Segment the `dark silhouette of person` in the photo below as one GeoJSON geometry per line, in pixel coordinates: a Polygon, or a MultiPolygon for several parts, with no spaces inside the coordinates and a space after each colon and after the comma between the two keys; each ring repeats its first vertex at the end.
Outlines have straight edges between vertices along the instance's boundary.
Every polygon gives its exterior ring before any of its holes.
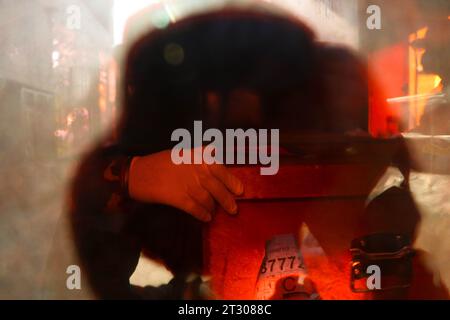
{"type": "Polygon", "coordinates": [[[75,245],[90,283],[98,297],[106,299],[185,298],[185,280],[192,273],[201,274],[203,269],[202,236],[203,225],[214,217],[214,211],[219,206],[230,214],[237,214],[236,196],[243,193],[246,186],[221,165],[173,165],[169,150],[176,144],[170,140],[174,129],[186,128],[193,134],[193,121],[202,119],[204,128],[277,128],[288,131],[293,130],[305,133],[343,134],[348,131],[367,130],[367,79],[365,67],[356,56],[347,50],[317,42],[312,31],[297,20],[264,11],[230,9],[199,15],[182,20],[166,28],[150,31],[130,47],[122,80],[123,109],[115,141],[106,138],[87,154],[79,166],[73,185],[71,196],[71,219],[75,245]],[[136,267],[141,252],[163,263],[175,276],[169,285],[157,289],[149,287],[142,288],[130,285],[129,279],[136,267]]]}
{"type": "Polygon", "coordinates": [[[289,126],[295,127],[299,123],[314,130],[311,119],[320,126],[326,126],[318,110],[326,104],[317,102],[321,96],[316,74],[320,65],[316,60],[312,31],[299,23],[272,14],[230,10],[202,15],[184,20],[165,29],[150,32],[134,44],[129,51],[123,81],[124,106],[116,142],[107,148],[103,143],[85,158],[74,181],[72,218],[75,242],[80,256],[94,290],[101,298],[137,298],[142,294],[141,289],[130,286],[129,278],[136,266],[141,250],[149,256],[163,261],[167,268],[175,274],[175,279],[182,279],[192,272],[200,274],[202,269],[202,221],[209,221],[216,203],[232,214],[236,212],[236,204],[233,196],[243,191],[242,183],[226,171],[224,166],[175,166],[170,161],[171,133],[178,128],[192,128],[193,120],[202,120],[204,127],[231,128],[245,125],[255,127],[269,126],[268,118],[276,126],[289,119],[289,126]],[[129,197],[124,196],[119,183],[122,166],[133,156],[130,172],[129,197]],[[291,103],[301,101],[309,111],[303,114],[291,103]],[[132,174],[143,170],[151,175],[132,174]],[[154,188],[147,186],[150,180],[154,188]],[[200,179],[202,184],[193,184],[200,179]]]}

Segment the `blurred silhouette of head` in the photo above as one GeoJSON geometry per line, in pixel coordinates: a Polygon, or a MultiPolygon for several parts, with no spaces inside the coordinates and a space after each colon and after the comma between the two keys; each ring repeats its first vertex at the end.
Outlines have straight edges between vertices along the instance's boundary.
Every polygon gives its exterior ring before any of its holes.
{"type": "Polygon", "coordinates": [[[123,79],[123,93],[124,111],[120,124],[119,137],[121,144],[147,153],[172,147],[170,135],[177,128],[192,128],[194,120],[203,120],[204,127],[227,128],[274,128],[312,133],[341,133],[356,129],[367,130],[367,84],[365,67],[358,58],[346,49],[320,44],[312,31],[298,20],[263,11],[230,9],[198,15],[180,21],[165,28],[152,31],[143,36],[130,48],[123,79]]]}

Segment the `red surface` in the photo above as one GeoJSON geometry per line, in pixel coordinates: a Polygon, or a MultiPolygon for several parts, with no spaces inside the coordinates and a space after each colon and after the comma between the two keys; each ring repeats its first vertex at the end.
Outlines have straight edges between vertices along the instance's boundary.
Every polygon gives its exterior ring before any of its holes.
{"type": "Polygon", "coordinates": [[[232,217],[222,212],[218,213],[210,228],[204,233],[207,238],[205,245],[208,270],[213,277],[213,290],[223,299],[255,299],[255,287],[259,269],[265,253],[265,241],[276,235],[291,233],[298,234],[303,221],[310,221],[312,215],[320,214],[320,210],[328,213],[308,226],[315,228],[320,227],[319,236],[330,253],[329,257],[335,261],[328,261],[322,257],[306,256],[305,261],[308,271],[322,298],[327,299],[357,299],[362,297],[351,292],[349,288],[349,264],[348,245],[352,237],[352,230],[351,216],[356,215],[363,208],[363,202],[359,201],[307,201],[303,202],[271,202],[263,203],[241,202],[239,206],[240,211],[238,216],[232,217]],[[346,224],[344,229],[332,231],[336,227],[337,219],[346,224]],[[329,233],[324,240],[322,235],[327,229],[329,233]],[[335,217],[329,217],[331,211],[335,217]]]}
{"type": "Polygon", "coordinates": [[[254,299],[256,282],[260,266],[264,256],[266,240],[281,234],[298,234],[304,221],[329,257],[307,256],[305,260],[310,275],[323,299],[362,299],[363,295],[352,293],[349,287],[349,245],[352,239],[358,235],[358,217],[363,212],[366,195],[371,189],[384,169],[383,166],[355,164],[351,165],[299,165],[292,164],[281,166],[278,174],[274,176],[260,176],[257,167],[233,168],[234,173],[246,184],[246,191],[243,199],[239,201],[239,215],[230,216],[220,211],[204,233],[206,272],[212,276],[213,289],[220,298],[229,299],[254,299]]]}
{"type": "MultiPolygon", "coordinates": [[[[233,169],[235,174],[243,180],[246,186],[246,193],[239,203],[239,214],[232,217],[221,210],[204,231],[204,243],[205,273],[212,276],[212,287],[218,298],[229,299],[254,299],[256,282],[265,251],[266,241],[277,235],[293,233],[298,235],[304,222],[326,253],[326,258],[322,255],[304,255],[306,266],[311,279],[315,284],[322,299],[368,299],[373,297],[363,294],[356,294],[351,291],[349,278],[350,262],[349,246],[352,239],[363,235],[358,221],[364,213],[366,197],[360,195],[371,189],[383,170],[383,166],[376,165],[368,166],[363,171],[359,165],[317,166],[281,166],[279,175],[260,177],[258,168],[250,167],[233,169]],[[280,198],[280,194],[288,194],[286,198],[280,198]],[[302,188],[309,184],[312,189],[302,188]],[[315,190],[314,196],[310,190],[315,190]]],[[[432,276],[421,264],[422,253],[415,258],[414,281],[408,295],[393,296],[389,293],[379,295],[374,298],[406,298],[413,299],[448,298],[446,291],[433,285],[432,276]]]]}

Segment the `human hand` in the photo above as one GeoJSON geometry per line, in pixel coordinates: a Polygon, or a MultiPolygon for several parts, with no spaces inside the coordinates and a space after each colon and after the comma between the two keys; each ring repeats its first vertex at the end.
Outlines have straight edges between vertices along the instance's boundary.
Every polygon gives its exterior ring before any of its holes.
{"type": "Polygon", "coordinates": [[[226,167],[220,164],[183,164],[177,165],[172,162],[170,150],[141,157],[135,157],[132,161],[129,174],[129,193],[132,199],[144,202],[169,205],[182,210],[205,222],[211,220],[217,202],[228,214],[236,214],[238,210],[235,198],[243,193],[244,189],[242,182],[228,171],[226,167]]]}

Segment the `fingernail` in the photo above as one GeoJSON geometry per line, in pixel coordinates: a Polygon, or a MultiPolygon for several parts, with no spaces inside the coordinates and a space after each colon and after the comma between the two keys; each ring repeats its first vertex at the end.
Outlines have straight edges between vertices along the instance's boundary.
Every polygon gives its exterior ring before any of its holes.
{"type": "Polygon", "coordinates": [[[236,195],[240,196],[241,195],[244,193],[244,187],[243,183],[239,182],[238,187],[237,185],[237,190],[236,195]]]}
{"type": "Polygon", "coordinates": [[[230,212],[232,215],[233,213],[233,215],[238,213],[238,207],[236,203],[234,203],[230,212]]]}

